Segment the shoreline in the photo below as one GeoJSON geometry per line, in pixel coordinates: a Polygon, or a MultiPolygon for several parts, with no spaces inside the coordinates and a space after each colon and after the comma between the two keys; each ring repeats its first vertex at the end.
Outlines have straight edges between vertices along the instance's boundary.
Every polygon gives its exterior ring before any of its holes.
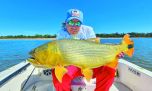
{"type": "MultiPolygon", "coordinates": [[[[56,40],[56,38],[0,38],[0,40],[56,40]]],[[[106,38],[100,37],[97,38],[104,39],[122,39],[124,37],[115,37],[117,38],[113,37],[108,37],[106,38]]],[[[152,37],[130,37],[133,38],[137,39],[140,38],[152,38],[152,37]]]]}
{"type": "Polygon", "coordinates": [[[0,39],[1,40],[55,40],[57,38],[3,38],[5,39],[0,39]]]}

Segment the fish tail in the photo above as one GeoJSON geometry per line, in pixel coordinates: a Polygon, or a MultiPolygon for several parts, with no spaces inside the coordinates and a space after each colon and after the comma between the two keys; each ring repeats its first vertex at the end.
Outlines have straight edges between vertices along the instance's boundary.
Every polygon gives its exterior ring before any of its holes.
{"type": "Polygon", "coordinates": [[[134,52],[134,42],[130,39],[130,35],[129,34],[125,34],[127,35],[124,35],[122,43],[123,46],[127,45],[127,49],[123,52],[126,54],[131,57],[132,57],[132,56],[134,52]]]}

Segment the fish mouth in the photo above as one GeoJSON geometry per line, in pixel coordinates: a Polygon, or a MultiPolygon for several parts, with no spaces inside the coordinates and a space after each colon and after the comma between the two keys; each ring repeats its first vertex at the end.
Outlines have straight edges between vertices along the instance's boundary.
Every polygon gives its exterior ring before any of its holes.
{"type": "Polygon", "coordinates": [[[28,62],[33,63],[35,60],[36,59],[32,56],[28,58],[27,61],[30,61],[28,62]]]}
{"type": "Polygon", "coordinates": [[[36,67],[41,68],[45,68],[42,64],[41,66],[41,62],[40,64],[36,59],[37,58],[31,57],[27,59],[27,61],[36,67]]]}
{"type": "Polygon", "coordinates": [[[34,60],[36,59],[32,56],[29,58],[34,60]]]}

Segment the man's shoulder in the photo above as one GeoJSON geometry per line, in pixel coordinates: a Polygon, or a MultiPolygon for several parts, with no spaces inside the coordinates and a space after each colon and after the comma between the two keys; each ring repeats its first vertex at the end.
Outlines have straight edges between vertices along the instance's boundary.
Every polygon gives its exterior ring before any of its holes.
{"type": "Polygon", "coordinates": [[[85,25],[81,25],[80,31],[78,35],[82,35],[86,37],[83,39],[96,38],[95,32],[94,31],[92,27],[90,26],[85,25]]]}
{"type": "Polygon", "coordinates": [[[80,29],[84,31],[93,31],[93,28],[90,26],[85,25],[81,25],[81,28],[80,29]]]}

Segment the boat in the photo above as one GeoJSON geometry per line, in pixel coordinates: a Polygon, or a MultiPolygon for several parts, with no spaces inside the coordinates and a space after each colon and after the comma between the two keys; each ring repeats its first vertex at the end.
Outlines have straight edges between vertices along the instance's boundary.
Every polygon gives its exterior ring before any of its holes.
{"type": "MultiPolygon", "coordinates": [[[[8,69],[1,72],[0,73],[0,91],[55,91],[55,89],[53,85],[51,73],[51,70],[45,70],[41,68],[36,68],[28,62],[26,61],[24,61],[8,69]]],[[[118,74],[115,78],[115,80],[109,91],[152,91],[152,72],[145,69],[127,61],[123,59],[119,59],[118,68],[118,74]]],[[[95,83],[96,79],[91,79],[90,83],[89,81],[88,83],[84,78],[86,85],[71,85],[71,87],[72,91],[94,91],[96,85],[95,83]]]]}

